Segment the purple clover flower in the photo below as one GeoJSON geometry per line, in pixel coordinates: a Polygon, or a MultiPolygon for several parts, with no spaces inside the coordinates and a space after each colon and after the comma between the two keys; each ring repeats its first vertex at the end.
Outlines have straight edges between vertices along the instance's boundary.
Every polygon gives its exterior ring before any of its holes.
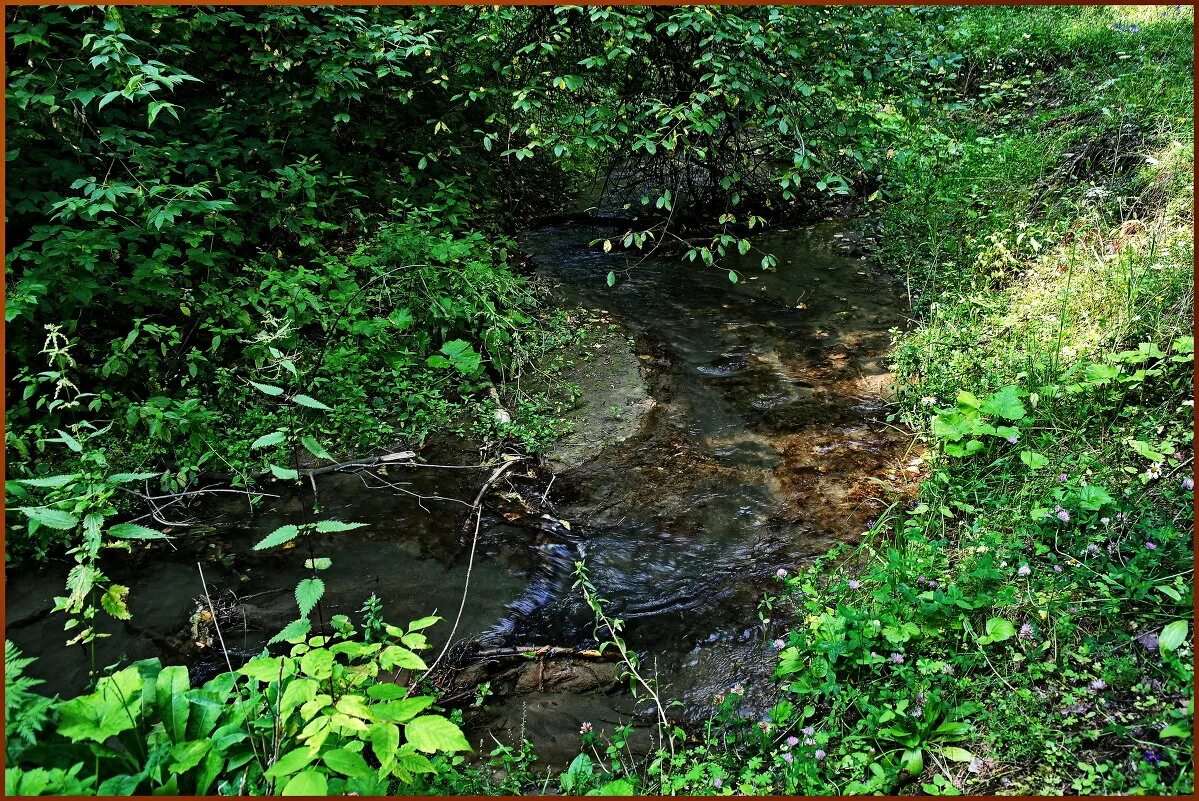
{"type": "Polygon", "coordinates": [[[813,757],[817,760],[823,760],[827,755],[823,749],[819,749],[814,752],[813,757]]]}
{"type": "Polygon", "coordinates": [[[777,650],[782,650],[786,644],[784,640],[780,638],[775,640],[772,645],[777,650]]]}
{"type": "Polygon", "coordinates": [[[796,747],[799,743],[799,739],[794,736],[789,736],[786,741],[787,747],[796,747]]]}
{"type": "Polygon", "coordinates": [[[1034,636],[1034,630],[1031,624],[1026,621],[1021,627],[1018,633],[1018,637],[1021,639],[1032,639],[1034,636]]]}
{"type": "Polygon", "coordinates": [[[905,660],[902,654],[897,652],[893,652],[889,657],[891,662],[895,664],[902,664],[905,660]]]}
{"type": "Polygon", "coordinates": [[[1059,520],[1064,523],[1070,523],[1071,517],[1068,511],[1064,509],[1059,509],[1056,515],[1059,520]]]}
{"type": "Polygon", "coordinates": [[[859,589],[861,585],[860,581],[855,579],[848,582],[848,587],[854,590],[859,589]]]}
{"type": "Polygon", "coordinates": [[[791,764],[794,759],[793,755],[789,752],[782,754],[782,758],[786,763],[791,764]]]}
{"type": "Polygon", "coordinates": [[[1151,551],[1156,550],[1157,546],[1155,542],[1149,541],[1145,543],[1145,549],[1151,551]]]}
{"type": "Polygon", "coordinates": [[[809,737],[813,736],[815,734],[815,730],[813,726],[808,726],[801,729],[801,733],[809,737]]]}
{"type": "Polygon", "coordinates": [[[1181,483],[1182,488],[1186,491],[1194,491],[1194,479],[1188,476],[1183,479],[1181,483]]]}
{"type": "Polygon", "coordinates": [[[720,789],[723,785],[723,780],[721,777],[717,777],[712,780],[712,786],[717,789],[720,789]]]}
{"type": "Polygon", "coordinates": [[[1102,679],[1097,678],[1091,681],[1088,685],[1090,689],[1098,692],[1103,690],[1107,688],[1107,683],[1102,679]]]}
{"type": "Polygon", "coordinates": [[[1031,574],[1031,568],[1027,564],[1023,564],[1018,568],[1017,573],[1020,576],[1027,576],[1031,574]]]}

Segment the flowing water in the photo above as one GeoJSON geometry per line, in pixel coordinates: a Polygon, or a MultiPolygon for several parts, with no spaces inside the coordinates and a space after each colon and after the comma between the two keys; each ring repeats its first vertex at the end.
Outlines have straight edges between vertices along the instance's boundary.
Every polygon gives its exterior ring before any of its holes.
{"type": "MultiPolygon", "coordinates": [[[[762,235],[755,244],[780,260],[774,273],[759,270],[760,255],[731,258],[719,270],[668,259],[637,260],[589,245],[616,232],[583,224],[551,227],[526,234],[523,247],[560,300],[603,313],[631,335],[654,402],[630,438],[608,444],[590,461],[559,473],[547,490],[547,470],[511,471],[505,488],[546,507],[530,515],[502,514],[514,498],[489,501],[471,577],[471,586],[452,661],[467,668],[460,679],[492,679],[496,693],[470,715],[473,740],[531,738],[551,765],[570,759],[584,720],[603,730],[643,714],[603,660],[478,661],[477,655],[533,645],[582,650],[595,647],[593,618],[573,585],[575,562],[582,561],[612,615],[627,622],[626,639],[660,681],[663,696],[684,702],[671,714],[686,721],[706,718],[715,694],[743,685],[747,714],[761,714],[771,703],[772,642],[785,629],[758,605],[776,586],[775,571],[794,568],[840,540],[853,539],[883,507],[878,486],[902,473],[909,438],[882,420],[889,330],[904,321],[901,287],[846,255],[840,245],[853,231],[836,222],[762,235]],[[611,269],[619,275],[613,288],[604,279],[611,269]]],[[[132,624],[112,624],[98,651],[98,665],[155,655],[210,673],[224,665],[218,649],[188,625],[203,591],[196,562],[202,563],[212,599],[228,609],[222,634],[234,655],[251,653],[295,615],[291,590],[304,572],[296,549],[260,555],[250,545],[300,512],[296,497],[270,498],[251,516],[243,497],[225,496],[203,507],[203,527],[184,529],[171,546],[156,545],[149,557],[109,564],[111,578],[132,588],[132,624]]],[[[332,557],[324,614],[355,613],[371,593],[378,595],[390,620],[401,624],[435,609],[448,619],[429,633],[446,638],[465,582],[470,546],[468,507],[489,471],[390,467],[383,481],[364,473],[325,475],[317,483],[326,515],[371,524],[365,529],[324,537],[315,553],[332,557]]],[[[39,661],[31,672],[47,679],[50,691],[72,691],[84,685],[89,665],[80,651],[64,651],[60,620],[46,612],[66,570],[8,577],[8,635],[39,661]]]]}

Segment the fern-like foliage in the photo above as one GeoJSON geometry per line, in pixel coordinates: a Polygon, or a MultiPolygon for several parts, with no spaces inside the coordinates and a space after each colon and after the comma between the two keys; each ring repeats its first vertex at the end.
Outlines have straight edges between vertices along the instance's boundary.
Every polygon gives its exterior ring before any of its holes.
{"type": "Polygon", "coordinates": [[[30,657],[23,657],[20,650],[12,641],[6,640],[5,645],[5,735],[7,746],[7,762],[11,766],[25,746],[34,744],[39,733],[47,721],[49,708],[54,700],[32,691],[44,681],[24,674],[25,668],[35,660],[30,657]]]}

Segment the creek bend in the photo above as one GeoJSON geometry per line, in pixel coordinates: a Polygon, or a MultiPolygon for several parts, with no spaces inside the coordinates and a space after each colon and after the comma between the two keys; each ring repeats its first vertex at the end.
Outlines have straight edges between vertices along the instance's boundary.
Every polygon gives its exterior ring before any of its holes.
{"type": "MultiPolygon", "coordinates": [[[[596,648],[593,617],[574,585],[575,562],[582,561],[612,615],[626,621],[625,639],[659,681],[662,697],[682,701],[670,714],[683,722],[706,719],[714,696],[738,684],[745,688],[746,714],[762,714],[772,703],[773,640],[783,630],[758,605],[773,590],[775,575],[858,535],[885,506],[879,486],[902,483],[910,470],[910,437],[883,420],[890,330],[905,323],[903,287],[843,251],[859,228],[834,221],[759,235],[755,245],[779,258],[775,272],[761,272],[757,256],[731,257],[715,269],[667,259],[636,260],[589,244],[618,232],[584,223],[552,226],[526,233],[521,245],[555,296],[620,331],[600,346],[615,351],[580,380],[582,404],[575,430],[534,469],[511,470],[487,496],[466,605],[444,681],[450,695],[487,680],[495,693],[467,714],[468,731],[475,746],[531,739],[546,764],[563,766],[577,750],[579,728],[585,720],[602,732],[645,715],[617,680],[618,666],[597,658],[499,658],[532,646],[584,653],[596,648]]],[[[195,623],[199,560],[216,605],[228,607],[224,641],[235,655],[250,655],[295,615],[291,590],[305,573],[300,552],[254,553],[252,543],[300,513],[300,498],[284,493],[249,517],[245,502],[232,496],[204,503],[204,533],[186,533],[142,559],[114,559],[105,567],[114,581],[131,587],[131,623],[111,625],[98,648],[97,665],[152,656],[193,666],[193,682],[223,667],[223,658],[195,623]]],[[[447,620],[427,632],[439,648],[449,633],[466,579],[471,537],[462,524],[489,470],[411,469],[395,464],[384,477],[394,488],[359,473],[332,473],[316,479],[325,515],[370,524],[361,530],[323,536],[316,553],[333,558],[325,579],[325,614],[355,614],[372,592],[381,598],[386,618],[400,624],[435,611],[447,620]]],[[[64,650],[61,620],[45,613],[61,590],[64,568],[8,577],[8,636],[38,661],[30,672],[47,680],[47,692],[70,692],[84,686],[89,665],[78,649],[64,650]]],[[[468,463],[470,452],[441,454],[434,461],[468,463]]]]}

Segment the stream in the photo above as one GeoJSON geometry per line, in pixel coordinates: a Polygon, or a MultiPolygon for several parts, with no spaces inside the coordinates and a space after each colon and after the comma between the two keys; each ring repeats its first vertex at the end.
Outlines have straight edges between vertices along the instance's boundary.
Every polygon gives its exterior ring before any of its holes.
{"type": "MultiPolygon", "coordinates": [[[[592,616],[574,585],[575,563],[582,561],[612,615],[626,622],[625,638],[667,698],[682,702],[670,715],[681,722],[705,720],[717,694],[744,686],[744,714],[762,716],[773,703],[774,640],[787,629],[758,606],[777,586],[776,571],[793,570],[839,541],[853,541],[885,507],[883,485],[902,483],[912,470],[909,435],[883,420],[890,330],[906,321],[903,286],[849,255],[862,223],[833,221],[759,235],[754,245],[779,258],[775,272],[762,272],[759,253],[727,258],[718,270],[668,258],[645,260],[588,244],[621,233],[588,224],[564,224],[526,233],[521,245],[554,295],[621,332],[603,342],[625,370],[578,381],[592,413],[576,424],[573,455],[510,471],[487,498],[464,614],[450,653],[456,687],[488,681],[494,694],[468,709],[468,734],[477,747],[531,739],[544,765],[563,767],[578,750],[578,731],[585,721],[602,733],[647,715],[605,659],[479,659],[529,645],[583,651],[597,647],[592,616]]],[[[253,542],[300,514],[298,497],[283,492],[251,515],[244,498],[229,494],[204,503],[202,525],[180,531],[171,544],[156,544],[141,558],[113,559],[105,566],[112,580],[130,586],[131,622],[110,622],[96,652],[98,666],[152,656],[192,666],[194,683],[222,669],[225,661],[202,627],[190,628],[204,589],[196,566],[201,562],[230,653],[245,659],[296,615],[292,590],[305,573],[299,551],[252,552],[253,542]]],[[[447,619],[427,632],[438,647],[448,635],[460,601],[470,554],[469,507],[490,469],[411,468],[396,464],[383,475],[332,472],[317,479],[325,516],[370,524],[356,531],[322,536],[315,553],[331,557],[323,613],[355,615],[370,594],[378,595],[388,620],[402,625],[435,610],[447,619]]],[[[37,661],[28,672],[46,680],[46,692],[75,692],[85,686],[89,664],[81,649],[64,649],[61,616],[45,613],[61,590],[66,565],[7,576],[8,636],[37,661]]],[[[469,463],[477,453],[437,453],[442,464],[469,463]]]]}

